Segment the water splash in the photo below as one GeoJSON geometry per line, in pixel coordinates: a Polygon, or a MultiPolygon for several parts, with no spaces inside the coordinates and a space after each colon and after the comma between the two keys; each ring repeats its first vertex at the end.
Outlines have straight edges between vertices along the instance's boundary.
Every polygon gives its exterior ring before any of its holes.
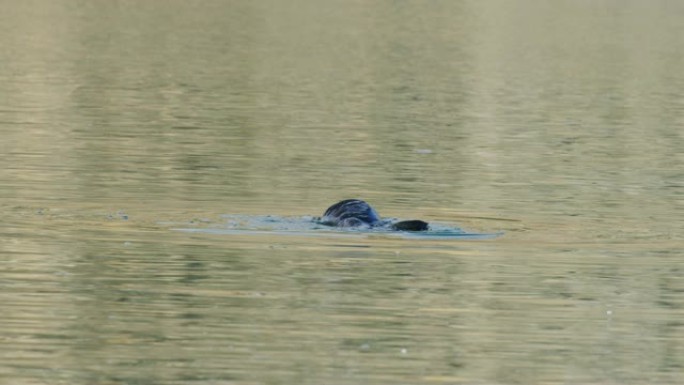
{"type": "Polygon", "coordinates": [[[430,223],[430,229],[426,231],[414,232],[395,231],[385,228],[360,229],[356,228],[340,228],[323,225],[316,221],[316,217],[308,216],[282,216],[268,215],[264,216],[234,215],[221,215],[223,222],[195,221],[188,223],[178,223],[172,224],[172,230],[186,232],[222,235],[283,235],[306,236],[345,237],[367,237],[373,235],[379,235],[402,238],[419,239],[490,239],[502,235],[502,233],[474,233],[468,232],[456,226],[444,223],[430,223]]]}

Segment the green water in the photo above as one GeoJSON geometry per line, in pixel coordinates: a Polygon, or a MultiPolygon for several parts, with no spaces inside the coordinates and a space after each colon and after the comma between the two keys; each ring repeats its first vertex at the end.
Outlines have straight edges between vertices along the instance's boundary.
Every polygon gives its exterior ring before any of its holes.
{"type": "Polygon", "coordinates": [[[684,4],[679,1],[312,1],[3,1],[0,30],[0,384],[681,384],[684,365],[684,4]],[[382,215],[452,224],[472,233],[504,233],[495,239],[420,238],[338,232],[322,233],[270,227],[236,231],[225,215],[288,218],[321,215],[327,206],[346,197],[367,199],[382,215]]]}

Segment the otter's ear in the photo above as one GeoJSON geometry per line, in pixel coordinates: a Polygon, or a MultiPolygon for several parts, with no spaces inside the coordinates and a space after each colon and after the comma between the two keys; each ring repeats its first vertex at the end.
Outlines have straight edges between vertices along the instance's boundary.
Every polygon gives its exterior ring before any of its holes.
{"type": "Polygon", "coordinates": [[[428,223],[421,220],[408,220],[404,221],[397,222],[391,225],[392,229],[400,231],[423,231],[428,230],[429,226],[428,223]]]}

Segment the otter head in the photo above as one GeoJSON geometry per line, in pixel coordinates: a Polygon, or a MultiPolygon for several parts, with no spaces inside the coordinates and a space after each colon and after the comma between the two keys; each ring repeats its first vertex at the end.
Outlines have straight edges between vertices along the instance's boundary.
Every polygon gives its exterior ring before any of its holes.
{"type": "Polygon", "coordinates": [[[322,218],[320,218],[319,223],[332,226],[347,227],[366,227],[383,226],[387,225],[390,229],[398,231],[425,231],[429,229],[428,223],[421,220],[409,220],[390,223],[386,220],[382,221],[379,215],[367,202],[356,199],[347,199],[339,202],[329,207],[325,212],[322,218]]]}
{"type": "Polygon", "coordinates": [[[322,223],[334,226],[351,227],[367,226],[371,227],[380,221],[380,216],[369,204],[364,201],[356,199],[347,199],[339,202],[329,207],[325,212],[321,220],[322,223]]]}

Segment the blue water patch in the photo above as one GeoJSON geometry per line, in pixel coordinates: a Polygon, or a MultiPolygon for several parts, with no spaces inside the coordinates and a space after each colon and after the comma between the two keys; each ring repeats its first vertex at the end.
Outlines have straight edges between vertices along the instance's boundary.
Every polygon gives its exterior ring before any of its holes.
{"type": "Polygon", "coordinates": [[[223,222],[201,221],[196,221],[185,223],[174,223],[172,229],[177,231],[221,235],[278,235],[328,237],[362,237],[376,235],[412,239],[490,239],[502,235],[502,233],[472,233],[455,226],[443,223],[430,222],[430,230],[417,232],[395,231],[385,228],[362,229],[358,228],[341,228],[328,226],[317,223],[316,218],[311,216],[284,217],[271,215],[263,216],[235,215],[222,215],[223,222]]]}

